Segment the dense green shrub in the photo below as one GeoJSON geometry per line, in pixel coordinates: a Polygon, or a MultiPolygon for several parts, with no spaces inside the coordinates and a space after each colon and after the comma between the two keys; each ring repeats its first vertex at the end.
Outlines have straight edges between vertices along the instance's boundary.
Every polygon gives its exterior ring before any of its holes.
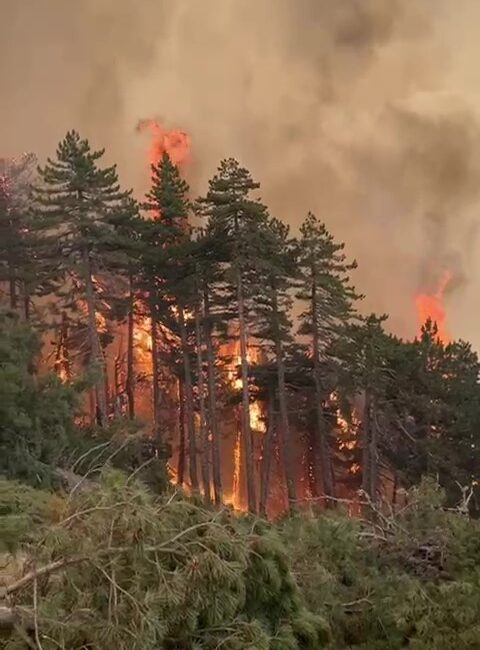
{"type": "MultiPolygon", "coordinates": [[[[277,532],[268,524],[237,516],[230,510],[215,512],[206,510],[192,500],[176,494],[157,498],[130,476],[111,470],[105,474],[100,484],[63,500],[50,509],[50,521],[39,520],[34,530],[24,531],[26,537],[17,539],[20,550],[39,568],[64,559],[65,564],[38,580],[38,623],[43,639],[43,649],[62,647],[71,650],[84,647],[146,650],[150,648],[212,650],[216,648],[282,650],[325,648],[329,633],[326,621],[304,607],[303,600],[290,570],[288,553],[277,532]]],[[[33,605],[33,581],[12,593],[13,603],[31,609],[33,605]]],[[[5,647],[11,649],[21,647],[21,640],[13,636],[5,647]]]]}

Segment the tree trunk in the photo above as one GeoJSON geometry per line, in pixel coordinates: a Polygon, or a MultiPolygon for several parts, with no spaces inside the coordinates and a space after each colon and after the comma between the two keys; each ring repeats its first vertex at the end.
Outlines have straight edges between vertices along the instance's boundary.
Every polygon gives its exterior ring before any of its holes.
{"type": "Polygon", "coordinates": [[[16,282],[13,271],[10,271],[9,288],[10,308],[15,311],[17,307],[17,291],[16,282]]]}
{"type": "Polygon", "coordinates": [[[58,376],[64,381],[69,381],[71,377],[68,344],[68,318],[66,312],[63,310],[61,324],[58,333],[58,341],[56,347],[54,366],[54,369],[58,376]]]}
{"type": "Polygon", "coordinates": [[[271,471],[274,450],[275,438],[275,391],[271,388],[269,391],[267,419],[267,430],[263,440],[261,478],[261,487],[259,509],[259,514],[266,518],[271,471]]]}
{"type": "Polygon", "coordinates": [[[315,392],[315,398],[316,420],[318,443],[322,473],[323,490],[326,496],[335,496],[333,472],[328,441],[326,434],[326,425],[322,407],[323,395],[320,377],[319,350],[318,327],[318,321],[319,317],[317,307],[317,298],[315,281],[313,282],[312,291],[312,318],[313,340],[313,369],[315,392]]]}
{"type": "Polygon", "coordinates": [[[393,479],[392,494],[392,498],[391,505],[394,513],[397,505],[398,483],[398,476],[397,472],[393,471],[393,479]]]}
{"type": "Polygon", "coordinates": [[[199,407],[200,425],[200,439],[202,448],[201,453],[201,470],[205,504],[211,505],[209,449],[209,445],[206,423],[206,412],[205,405],[202,344],[200,308],[197,302],[195,308],[195,322],[196,340],[197,362],[199,407]]]}
{"type": "Polygon", "coordinates": [[[185,384],[185,404],[189,459],[189,473],[192,490],[197,493],[199,489],[197,466],[195,430],[191,367],[184,313],[183,307],[179,306],[178,312],[179,316],[179,323],[185,384]]]}
{"type": "Polygon", "coordinates": [[[179,447],[177,463],[177,484],[181,486],[184,484],[185,474],[185,410],[184,387],[183,379],[179,378],[178,383],[179,413],[179,447]]]}
{"type": "Polygon", "coordinates": [[[369,389],[367,389],[365,395],[365,400],[363,424],[364,435],[362,459],[363,465],[362,488],[372,501],[376,501],[378,471],[377,450],[377,430],[375,406],[375,401],[369,389]]]}
{"type": "Polygon", "coordinates": [[[378,429],[376,405],[375,397],[372,397],[372,414],[370,456],[370,495],[374,504],[377,500],[378,472],[378,458],[377,437],[378,429]]]}
{"type": "Polygon", "coordinates": [[[362,445],[362,490],[367,494],[369,494],[370,475],[370,403],[369,392],[365,391],[365,399],[363,412],[362,425],[363,438],[362,445]]]}
{"type": "Polygon", "coordinates": [[[292,441],[289,423],[285,377],[285,368],[283,356],[283,348],[280,336],[277,294],[275,288],[273,288],[272,298],[273,314],[273,324],[275,339],[275,350],[277,370],[278,392],[279,399],[281,442],[283,450],[284,470],[290,511],[295,510],[297,499],[295,480],[295,448],[292,441]]]}
{"type": "Polygon", "coordinates": [[[122,338],[120,341],[119,350],[114,360],[114,373],[113,406],[113,414],[115,419],[119,419],[122,418],[123,414],[121,397],[123,388],[121,379],[122,359],[122,338]]]}
{"type": "Polygon", "coordinates": [[[88,319],[88,332],[90,351],[90,363],[97,367],[99,375],[95,385],[95,389],[97,416],[99,425],[103,427],[107,424],[108,418],[107,403],[105,389],[106,388],[105,375],[104,359],[96,323],[95,300],[95,293],[92,279],[91,264],[88,250],[85,247],[82,252],[84,277],[86,296],[88,319]]]}
{"type": "Polygon", "coordinates": [[[154,423],[154,428],[156,440],[160,445],[163,441],[162,430],[160,420],[160,385],[158,351],[158,334],[156,310],[155,305],[151,305],[151,344],[152,366],[153,419],[154,423]]]}
{"type": "Polygon", "coordinates": [[[237,270],[237,291],[240,345],[242,390],[242,426],[245,458],[248,510],[252,513],[256,513],[257,506],[256,501],[253,448],[253,441],[250,420],[249,387],[248,382],[247,336],[244,309],[243,286],[242,278],[240,270],[237,270]]]}
{"type": "Polygon", "coordinates": [[[212,460],[212,468],[214,495],[215,505],[220,506],[223,502],[223,493],[221,473],[221,467],[220,444],[216,405],[217,405],[215,368],[215,357],[212,337],[213,335],[212,330],[208,286],[204,287],[204,302],[205,336],[207,359],[208,404],[209,420],[209,433],[211,438],[212,460]]]}
{"type": "Polygon", "coordinates": [[[26,291],[26,289],[24,289],[23,303],[24,305],[24,315],[25,321],[29,322],[31,314],[30,311],[31,304],[29,295],[26,291]]]}
{"type": "Polygon", "coordinates": [[[135,304],[133,286],[133,279],[130,273],[129,282],[129,302],[127,328],[127,366],[126,389],[128,408],[128,415],[130,419],[134,419],[135,415],[135,387],[134,364],[134,340],[135,304]]]}

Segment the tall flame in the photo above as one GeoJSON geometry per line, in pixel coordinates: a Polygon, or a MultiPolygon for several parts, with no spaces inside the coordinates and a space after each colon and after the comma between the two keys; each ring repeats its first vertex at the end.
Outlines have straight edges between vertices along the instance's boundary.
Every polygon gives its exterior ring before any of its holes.
{"type": "Polygon", "coordinates": [[[443,303],[445,291],[450,281],[452,276],[451,272],[445,271],[434,294],[419,294],[415,299],[420,331],[428,319],[437,324],[438,332],[438,337],[445,345],[450,341],[450,337],[446,323],[446,312],[443,303]]]}
{"type": "Polygon", "coordinates": [[[141,132],[148,130],[151,135],[151,142],[149,152],[149,160],[151,165],[156,165],[161,159],[164,153],[167,152],[174,165],[181,166],[189,162],[190,158],[190,136],[185,132],[177,129],[171,130],[166,130],[156,121],[152,119],[144,119],[139,121],[137,127],[137,131],[141,132]]]}

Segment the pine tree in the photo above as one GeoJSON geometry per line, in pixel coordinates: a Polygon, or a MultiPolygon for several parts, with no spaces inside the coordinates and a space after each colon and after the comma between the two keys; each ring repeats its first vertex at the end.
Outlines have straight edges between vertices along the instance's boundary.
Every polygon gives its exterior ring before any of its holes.
{"type": "Polygon", "coordinates": [[[228,341],[228,326],[232,317],[228,306],[230,294],[224,275],[221,262],[225,258],[224,241],[216,237],[216,233],[210,228],[198,228],[195,243],[195,301],[196,319],[200,318],[200,331],[196,334],[198,352],[199,341],[204,342],[207,380],[206,393],[206,422],[208,431],[207,442],[203,444],[203,463],[211,460],[214,500],[217,507],[223,503],[223,490],[221,468],[220,437],[220,427],[218,416],[219,396],[217,370],[220,361],[218,353],[220,346],[228,341]]]}
{"type": "Polygon", "coordinates": [[[67,285],[74,286],[85,302],[87,311],[88,353],[90,365],[95,368],[98,377],[95,386],[97,414],[99,423],[105,426],[108,416],[104,361],[96,314],[99,298],[99,289],[94,275],[108,267],[108,258],[103,249],[104,240],[111,234],[112,228],[110,220],[115,211],[122,209],[122,205],[128,198],[128,193],[120,191],[115,166],[100,168],[98,163],[104,154],[104,150],[91,151],[89,142],[74,131],[70,131],[58,146],[55,160],[49,159],[44,167],[38,170],[43,183],[36,186],[35,197],[40,207],[43,220],[39,226],[45,237],[56,235],[60,258],[58,265],[58,273],[67,285]]]}
{"type": "Polygon", "coordinates": [[[308,336],[310,340],[313,366],[312,371],[315,393],[316,433],[319,449],[324,493],[329,496],[334,496],[335,491],[333,469],[324,410],[322,406],[327,396],[322,378],[322,364],[333,341],[341,335],[342,329],[354,315],[354,301],[359,297],[350,285],[348,273],[356,267],[356,262],[348,263],[343,252],[344,244],[336,242],[325,226],[310,212],[300,229],[301,235],[298,246],[298,264],[301,272],[300,289],[296,297],[307,303],[306,309],[300,316],[299,334],[308,336]]]}
{"type": "MultiPolygon", "coordinates": [[[[252,333],[263,345],[273,357],[275,366],[280,416],[280,424],[281,444],[289,505],[291,509],[295,508],[297,498],[296,489],[296,452],[289,420],[284,347],[292,343],[290,312],[292,304],[291,291],[295,274],[295,252],[293,244],[289,237],[289,227],[276,219],[271,219],[265,229],[261,255],[249,279],[251,293],[256,295],[252,333]]],[[[271,461],[268,454],[267,463],[271,461]]]]}
{"type": "Polygon", "coordinates": [[[372,314],[348,326],[342,338],[335,345],[335,355],[340,359],[339,392],[343,397],[353,401],[358,394],[362,397],[363,409],[360,417],[362,437],[361,445],[362,455],[361,462],[362,488],[374,504],[378,500],[380,485],[380,467],[384,462],[383,449],[385,445],[385,432],[388,426],[388,393],[393,379],[391,363],[392,353],[397,341],[383,330],[383,324],[387,317],[372,314]]]}
{"type": "Polygon", "coordinates": [[[460,496],[460,486],[477,491],[477,479],[480,468],[478,425],[480,421],[480,363],[477,355],[466,342],[455,341],[446,345],[438,339],[436,325],[428,321],[423,328],[421,337],[413,342],[397,341],[390,356],[389,362],[394,381],[390,382],[387,395],[388,403],[388,437],[384,444],[383,453],[403,484],[408,486],[418,483],[423,475],[433,475],[446,490],[449,501],[454,503],[460,496]]]}
{"type": "Polygon", "coordinates": [[[221,242],[225,255],[222,261],[225,281],[231,286],[232,298],[235,302],[236,315],[240,348],[242,392],[242,421],[243,441],[246,463],[248,510],[255,513],[257,506],[254,467],[252,432],[250,422],[250,406],[248,358],[248,325],[249,309],[245,283],[247,273],[254,267],[260,248],[258,237],[260,226],[265,220],[265,207],[251,198],[251,193],[260,186],[252,178],[248,170],[241,167],[235,159],[222,160],[214,177],[209,182],[209,188],[205,197],[199,200],[202,214],[209,217],[208,226],[215,240],[221,242]]]}
{"type": "Polygon", "coordinates": [[[147,196],[144,208],[154,214],[154,219],[146,224],[144,241],[147,247],[146,260],[147,285],[152,312],[152,343],[154,367],[154,404],[158,404],[159,397],[155,392],[158,382],[158,371],[155,367],[158,357],[156,341],[158,323],[162,320],[169,326],[178,327],[183,365],[186,421],[188,442],[190,482],[193,490],[197,492],[199,485],[197,471],[197,457],[194,412],[194,402],[191,357],[191,346],[187,320],[187,314],[193,306],[193,278],[194,270],[189,260],[192,249],[188,219],[190,206],[187,197],[189,186],[181,177],[178,169],[165,152],[158,164],[152,166],[152,186],[147,196]]]}
{"type": "Polygon", "coordinates": [[[139,287],[141,264],[140,260],[142,247],[141,238],[143,223],[139,213],[139,204],[133,199],[129,197],[123,201],[120,209],[111,214],[109,222],[113,229],[103,244],[104,251],[109,253],[109,269],[115,273],[115,279],[120,281],[120,290],[114,291],[113,287],[108,299],[112,307],[111,317],[123,323],[126,319],[127,329],[126,371],[125,388],[128,416],[132,420],[135,416],[135,385],[136,381],[134,340],[135,326],[137,320],[137,302],[136,295],[139,287]]]}
{"type": "Polygon", "coordinates": [[[41,350],[41,338],[28,322],[22,321],[17,313],[0,311],[0,475],[13,478],[38,486],[51,486],[54,482],[54,471],[74,429],[74,418],[78,404],[79,389],[75,384],[63,385],[53,373],[43,373],[38,377],[31,377],[30,367],[35,364],[41,350]]]}
{"type": "Polygon", "coordinates": [[[205,398],[204,373],[202,324],[201,297],[197,284],[196,286],[196,296],[194,309],[195,315],[195,337],[196,349],[197,371],[197,383],[199,414],[199,428],[201,447],[201,463],[202,479],[205,502],[208,506],[211,502],[210,460],[207,426],[207,422],[205,398]]]}

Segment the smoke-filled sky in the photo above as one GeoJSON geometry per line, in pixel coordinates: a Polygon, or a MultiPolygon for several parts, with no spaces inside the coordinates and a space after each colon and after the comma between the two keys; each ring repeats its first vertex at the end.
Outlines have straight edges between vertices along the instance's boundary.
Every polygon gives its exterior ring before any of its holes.
{"type": "Polygon", "coordinates": [[[477,206],[480,192],[480,75],[478,71],[480,8],[479,0],[45,0],[0,0],[0,157],[33,150],[41,157],[51,154],[67,129],[76,128],[98,147],[106,147],[109,161],[117,161],[123,183],[142,192],[148,177],[145,139],[134,130],[140,118],[156,117],[169,128],[178,127],[191,133],[193,159],[189,175],[195,193],[201,192],[222,156],[236,156],[262,184],[262,197],[274,214],[296,227],[309,209],[322,218],[337,237],[347,242],[347,252],[360,262],[355,282],[366,295],[365,309],[391,313],[391,327],[402,336],[416,333],[415,293],[433,291],[446,268],[455,274],[446,299],[449,330],[479,346],[480,265],[477,206]]]}

